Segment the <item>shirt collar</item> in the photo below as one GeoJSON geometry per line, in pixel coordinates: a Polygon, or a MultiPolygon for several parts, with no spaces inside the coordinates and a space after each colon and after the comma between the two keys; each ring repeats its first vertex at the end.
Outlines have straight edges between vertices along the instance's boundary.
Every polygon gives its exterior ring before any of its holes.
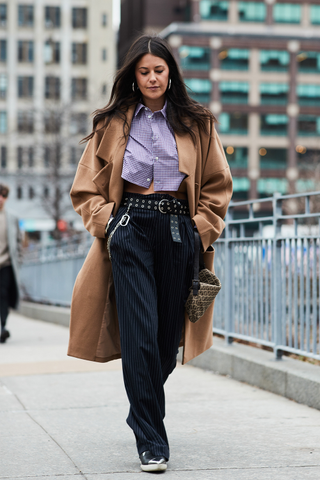
{"type": "MultiPolygon", "coordinates": [[[[147,108],[146,106],[141,103],[141,100],[137,105],[134,115],[134,117],[138,117],[137,116],[142,109],[147,108]]],[[[167,110],[167,101],[165,101],[165,103],[162,109],[153,113],[159,113],[160,111],[166,120],[167,118],[166,112],[167,110]]],[[[150,111],[149,108],[148,110],[150,111]]]]}

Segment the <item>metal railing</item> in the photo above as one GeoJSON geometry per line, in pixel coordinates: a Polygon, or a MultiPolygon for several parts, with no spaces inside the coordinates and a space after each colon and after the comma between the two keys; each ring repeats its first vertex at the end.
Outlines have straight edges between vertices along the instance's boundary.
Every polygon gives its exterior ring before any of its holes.
{"type": "Polygon", "coordinates": [[[31,248],[23,250],[23,263],[20,270],[20,286],[23,299],[37,302],[63,306],[70,306],[73,287],[77,275],[80,270],[93,241],[93,237],[85,231],[83,234],[59,241],[54,242],[48,245],[35,245],[31,248]]]}
{"type": "MultiPolygon", "coordinates": [[[[222,289],[216,299],[213,323],[213,332],[224,336],[229,344],[235,339],[240,339],[274,348],[275,356],[279,359],[284,351],[314,358],[320,359],[319,325],[320,313],[320,191],[311,193],[281,196],[279,193],[269,198],[240,202],[233,202],[229,205],[224,236],[215,242],[215,270],[222,283],[222,289]],[[269,206],[269,211],[272,204],[272,213],[265,216],[261,213],[269,206]],[[290,213],[290,209],[304,212],[299,214],[290,213]],[[247,212],[245,218],[239,218],[240,213],[247,212]]],[[[92,242],[90,235],[81,238],[38,249],[26,253],[21,272],[21,281],[24,297],[33,301],[69,306],[74,282],[92,242]]]]}
{"type": "Polygon", "coordinates": [[[276,358],[281,358],[283,352],[289,352],[320,360],[319,326],[320,310],[320,266],[320,191],[302,194],[286,195],[275,194],[271,198],[231,203],[228,210],[224,238],[220,238],[215,244],[215,270],[222,283],[223,287],[216,300],[212,332],[224,335],[229,344],[235,339],[240,339],[274,348],[276,358]],[[272,202],[272,215],[264,216],[260,213],[266,204],[272,202]],[[245,218],[235,218],[239,208],[249,210],[245,218]],[[289,211],[298,209],[304,213],[294,214],[289,211]]]}

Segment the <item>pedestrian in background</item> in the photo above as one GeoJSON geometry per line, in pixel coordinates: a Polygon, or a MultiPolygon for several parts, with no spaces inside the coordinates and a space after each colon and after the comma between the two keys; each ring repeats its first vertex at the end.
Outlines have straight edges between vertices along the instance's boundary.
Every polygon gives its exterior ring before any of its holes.
{"type": "Polygon", "coordinates": [[[13,308],[17,308],[19,299],[18,276],[18,252],[20,241],[18,219],[6,210],[5,206],[9,193],[9,189],[6,185],[0,184],[0,307],[1,331],[0,342],[3,343],[10,337],[10,333],[6,328],[6,324],[9,311],[9,307],[13,308]]]}
{"type": "Polygon", "coordinates": [[[212,269],[214,252],[211,245],[220,235],[224,227],[223,221],[232,193],[232,180],[222,146],[215,129],[215,120],[211,112],[189,97],[177,64],[166,41],[158,37],[140,36],[129,50],[123,66],[116,75],[109,104],[95,113],[92,133],[84,140],[89,140],[79,164],[71,192],[74,208],[82,217],[85,226],[96,239],[77,278],[72,298],[69,355],[95,361],[104,362],[121,357],[125,387],[131,405],[127,422],[134,432],[142,471],[165,471],[169,457],[169,446],[164,423],[165,410],[164,383],[174,369],[179,345],[184,345],[183,363],[200,354],[212,345],[212,306],[196,324],[191,323],[185,313],[185,305],[192,282],[194,249],[194,228],[198,228],[207,268],[212,269]]]}

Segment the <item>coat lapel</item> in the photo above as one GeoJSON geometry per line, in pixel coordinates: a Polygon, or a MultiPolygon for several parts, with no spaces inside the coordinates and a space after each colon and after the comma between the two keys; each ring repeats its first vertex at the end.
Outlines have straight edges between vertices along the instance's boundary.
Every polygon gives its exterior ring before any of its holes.
{"type": "Polygon", "coordinates": [[[179,160],[179,171],[187,175],[187,176],[191,176],[194,174],[196,165],[196,149],[191,138],[189,134],[181,135],[175,134],[175,138],[178,152],[179,160]]]}
{"type": "Polygon", "coordinates": [[[175,134],[175,136],[177,147],[179,159],[179,171],[187,176],[183,181],[186,185],[187,194],[190,213],[191,219],[195,214],[195,189],[194,176],[196,167],[197,155],[197,151],[192,139],[189,134],[181,135],[175,134]]]}
{"type": "MultiPolygon", "coordinates": [[[[103,159],[107,164],[97,175],[94,179],[94,182],[100,191],[104,191],[104,184],[106,181],[106,174],[110,175],[109,182],[110,187],[108,201],[116,203],[115,204],[114,214],[116,211],[120,204],[123,193],[123,179],[121,178],[123,162],[123,158],[128,139],[128,136],[125,140],[123,133],[123,121],[115,117],[110,123],[103,136],[96,152],[96,155],[103,159]]],[[[127,121],[130,127],[134,111],[135,111],[135,104],[129,108],[127,115],[127,121]]]]}

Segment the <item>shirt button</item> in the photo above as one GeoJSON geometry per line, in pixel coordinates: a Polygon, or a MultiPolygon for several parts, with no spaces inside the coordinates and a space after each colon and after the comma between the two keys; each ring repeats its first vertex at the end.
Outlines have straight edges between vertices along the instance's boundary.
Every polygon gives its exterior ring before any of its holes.
{"type": "Polygon", "coordinates": [[[155,157],[155,160],[158,160],[158,157],[155,157]]]}
{"type": "Polygon", "coordinates": [[[148,115],[148,118],[151,118],[151,115],[148,115]]]}
{"type": "Polygon", "coordinates": [[[147,181],[150,181],[150,178],[147,178],[147,181]]]}

